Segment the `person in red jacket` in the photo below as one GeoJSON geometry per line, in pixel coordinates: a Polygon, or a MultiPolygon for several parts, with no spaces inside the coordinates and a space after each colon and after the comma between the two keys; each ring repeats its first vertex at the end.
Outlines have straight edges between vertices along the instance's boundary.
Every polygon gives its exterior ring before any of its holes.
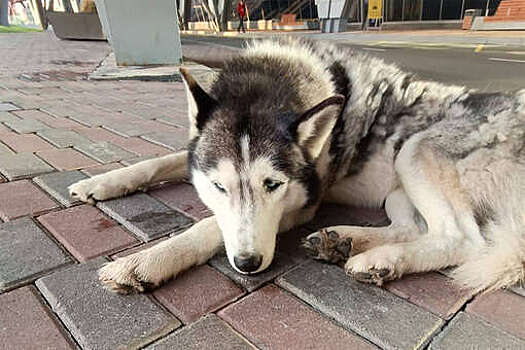
{"type": "Polygon", "coordinates": [[[246,14],[246,6],[244,0],[240,0],[237,5],[237,11],[239,18],[239,23],[238,32],[242,31],[241,30],[241,28],[244,34],[246,31],[244,27],[244,18],[246,14]]]}

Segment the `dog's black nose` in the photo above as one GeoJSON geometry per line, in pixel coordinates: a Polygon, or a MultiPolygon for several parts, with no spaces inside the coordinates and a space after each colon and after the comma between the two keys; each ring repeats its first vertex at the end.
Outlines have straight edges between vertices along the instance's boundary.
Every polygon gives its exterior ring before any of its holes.
{"type": "Polygon", "coordinates": [[[238,270],[245,273],[249,273],[258,270],[261,265],[262,261],[262,255],[256,254],[247,253],[243,253],[234,257],[234,263],[238,270]]]}

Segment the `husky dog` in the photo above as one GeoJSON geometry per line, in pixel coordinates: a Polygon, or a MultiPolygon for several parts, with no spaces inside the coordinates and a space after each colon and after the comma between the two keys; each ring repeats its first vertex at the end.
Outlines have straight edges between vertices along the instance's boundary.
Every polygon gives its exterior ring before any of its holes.
{"type": "Polygon", "coordinates": [[[299,39],[283,38],[252,43],[241,55],[228,61],[208,91],[203,90],[187,71],[182,70],[187,91],[191,127],[188,150],[93,177],[70,186],[71,196],[90,203],[124,195],[150,183],[191,179],[202,200],[216,215],[202,220],[186,231],[148,249],[105,265],[100,271],[100,280],[111,290],[124,293],[156,286],[192,266],[205,263],[224,244],[230,264],[240,273],[251,274],[265,270],[273,260],[277,233],[309,221],[322,201],[358,206],[384,207],[392,224],[386,227],[334,226],[307,236],[306,246],[318,258],[334,262],[341,257],[340,250],[352,240],[352,255],[345,263],[346,272],[358,280],[379,284],[406,274],[458,266],[454,275],[464,285],[477,290],[490,290],[525,280],[525,90],[514,94],[487,94],[421,80],[381,60],[326,44],[299,39]]]}

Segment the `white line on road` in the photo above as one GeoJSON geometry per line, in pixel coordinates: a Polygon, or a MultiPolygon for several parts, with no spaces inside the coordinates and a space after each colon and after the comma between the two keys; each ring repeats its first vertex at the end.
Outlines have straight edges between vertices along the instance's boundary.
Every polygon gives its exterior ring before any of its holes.
{"type": "Polygon", "coordinates": [[[362,48],[363,50],[370,51],[378,51],[382,52],[387,50],[386,49],[376,48],[362,48]]]}
{"type": "Polygon", "coordinates": [[[506,62],[521,63],[525,63],[525,60],[508,59],[502,58],[494,58],[492,57],[488,59],[492,61],[506,62]]]}

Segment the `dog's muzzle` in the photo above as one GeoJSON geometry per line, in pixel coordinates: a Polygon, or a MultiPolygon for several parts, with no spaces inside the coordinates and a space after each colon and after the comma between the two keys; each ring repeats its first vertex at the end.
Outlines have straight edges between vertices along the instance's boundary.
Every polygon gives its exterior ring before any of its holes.
{"type": "Polygon", "coordinates": [[[240,271],[244,273],[249,273],[254,272],[258,270],[262,263],[262,255],[258,254],[246,253],[242,253],[239,255],[234,257],[234,261],[236,268],[240,271]]]}

